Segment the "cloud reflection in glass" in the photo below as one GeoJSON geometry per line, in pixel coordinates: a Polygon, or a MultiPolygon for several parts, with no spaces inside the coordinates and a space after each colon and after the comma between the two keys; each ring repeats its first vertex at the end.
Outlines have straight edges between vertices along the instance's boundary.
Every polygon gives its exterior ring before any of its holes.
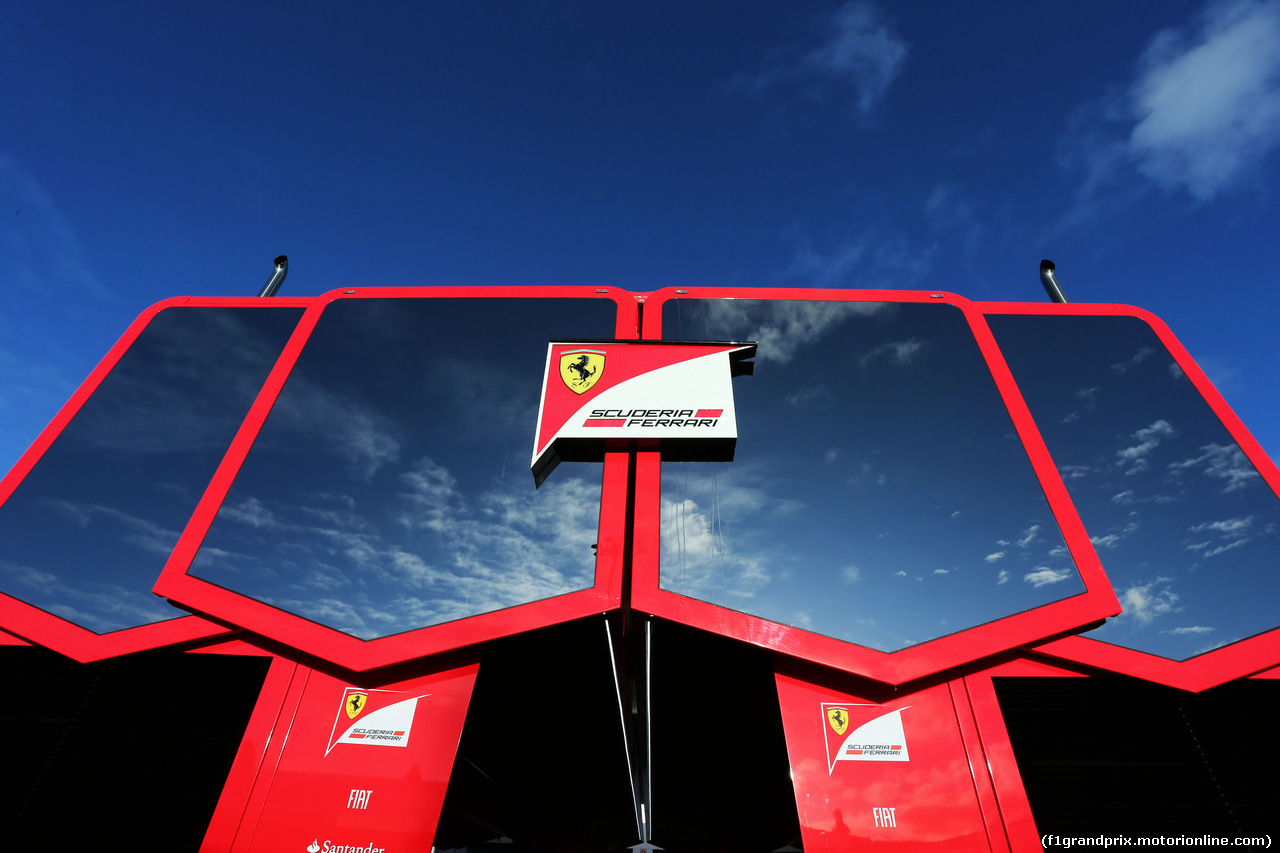
{"type": "Polygon", "coordinates": [[[99,634],[185,616],[150,590],[203,492],[302,313],[301,307],[175,307],[163,309],[150,321],[0,509],[0,591],[99,634]]]}
{"type": "Polygon", "coordinates": [[[1085,588],[962,311],[942,304],[807,301],[673,300],[665,305],[663,327],[667,339],[759,340],[756,375],[734,380],[739,439],[734,463],[663,463],[661,588],[882,651],[894,651],[1081,593],[1085,588]]]}
{"type": "Polygon", "coordinates": [[[190,569],[192,575],[359,638],[374,639],[587,588],[593,584],[601,475],[600,463],[565,464],[536,492],[528,466],[549,336],[612,338],[615,309],[612,301],[571,299],[441,299],[341,299],[327,306],[235,480],[190,569]]]}
{"type": "Polygon", "coordinates": [[[987,320],[1055,461],[1125,612],[1084,636],[1171,659],[1183,660],[1280,625],[1276,570],[1280,562],[1280,502],[1150,326],[1136,316],[990,315],[987,320]]]}

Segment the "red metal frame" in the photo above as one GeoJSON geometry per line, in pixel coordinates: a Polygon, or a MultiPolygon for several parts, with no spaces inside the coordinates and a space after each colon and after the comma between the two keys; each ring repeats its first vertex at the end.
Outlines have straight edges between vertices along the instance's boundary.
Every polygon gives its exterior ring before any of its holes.
{"type": "Polygon", "coordinates": [[[951,678],[948,683],[959,729],[969,763],[969,768],[992,853],[1010,853],[1010,846],[1003,816],[995,789],[990,768],[983,750],[983,742],[977,726],[967,688],[962,678],[951,678]]]}
{"type": "MultiPolygon", "coordinates": [[[[229,633],[232,629],[196,616],[185,616],[102,634],[98,634],[12,596],[0,593],[0,626],[16,634],[81,662],[88,662],[174,644],[215,637],[229,633]]],[[[8,499],[155,316],[165,309],[176,307],[306,307],[312,300],[300,298],[275,298],[268,302],[256,297],[175,297],[157,303],[146,310],[132,323],[0,483],[0,506],[8,499]]]]}
{"type": "Polygon", "coordinates": [[[325,308],[337,300],[397,298],[590,298],[611,300],[617,305],[616,337],[635,337],[639,304],[629,293],[611,288],[557,287],[462,287],[416,288],[380,287],[336,290],[314,298],[246,418],[155,585],[154,592],[202,612],[356,671],[365,671],[617,608],[621,604],[626,519],[627,458],[625,451],[605,455],[595,584],[592,588],[372,640],[361,640],[186,573],[277,397],[325,308]]]}
{"type": "Polygon", "coordinates": [[[280,746],[285,737],[275,738],[277,724],[282,718],[285,702],[300,667],[297,663],[267,652],[241,641],[233,641],[191,651],[197,653],[270,656],[272,660],[204,838],[200,850],[208,853],[230,850],[253,791],[254,782],[274,740],[280,746]]]}
{"type": "MultiPolygon", "coordinates": [[[[1280,627],[1253,636],[1182,661],[1166,658],[1083,636],[1070,636],[1033,646],[1036,652],[1079,663],[1193,692],[1198,692],[1280,664],[1280,627]]],[[[1058,314],[1127,316],[1141,320],[1149,325],[1273,492],[1280,496],[1280,471],[1164,322],[1150,312],[1129,306],[1106,304],[1058,304],[974,303],[985,314],[1053,315],[1058,314]]]]}
{"type": "Polygon", "coordinates": [[[666,288],[647,297],[643,331],[646,340],[661,338],[661,308],[667,300],[680,298],[882,302],[951,304],[964,312],[1085,585],[1086,592],[891,653],[879,651],[662,590],[658,578],[661,480],[659,454],[640,451],[637,461],[633,604],[639,610],[884,682],[900,684],[1019,646],[1072,630],[1120,612],[1119,603],[1036,426],[982,316],[981,305],[949,293],[872,290],[795,290],[776,288],[666,288]]]}
{"type": "MultiPolygon", "coordinates": [[[[1280,627],[1180,662],[1077,635],[1036,643],[1119,611],[1118,603],[1035,425],[985,323],[986,314],[1058,314],[1131,316],[1148,323],[1272,490],[1280,495],[1280,472],[1163,322],[1144,310],[1119,305],[976,303],[950,293],[873,290],[792,290],[780,288],[668,288],[644,295],[607,288],[366,288],[333,292],[317,297],[272,299],[270,306],[306,307],[306,312],[254,404],[154,590],[232,625],[242,626],[353,669],[368,669],[616,607],[620,601],[625,534],[626,453],[611,453],[606,461],[596,585],[591,589],[374,641],[361,641],[187,575],[186,570],[297,357],[326,304],[344,298],[606,298],[618,305],[616,336],[660,338],[662,305],[674,298],[726,298],[789,300],[943,302],[964,311],[1087,587],[1083,594],[892,653],[875,651],[661,590],[657,576],[660,470],[656,453],[637,452],[634,605],[641,610],[890,683],[901,683],[1016,646],[1033,646],[1039,653],[1195,692],[1280,665],[1280,627]],[[638,305],[647,305],[640,331],[638,305]]],[[[169,645],[215,638],[236,629],[198,616],[185,616],[100,635],[11,596],[0,594],[0,628],[83,662],[169,645]]],[[[153,305],[139,316],[0,483],[0,504],[8,498],[154,317],[170,307],[257,307],[265,304],[255,297],[205,298],[177,297],[153,305]]]]}
{"type": "Polygon", "coordinates": [[[290,730],[312,669],[277,658],[282,668],[278,674],[270,671],[271,691],[264,687],[201,846],[200,853],[217,853],[247,850],[270,791],[270,784],[289,738],[290,730]]]}
{"type": "Polygon", "coordinates": [[[10,645],[25,646],[30,645],[30,643],[8,632],[0,631],[0,645],[10,645]]]}
{"type": "Polygon", "coordinates": [[[1002,659],[985,667],[967,668],[960,682],[968,696],[968,706],[971,711],[1010,847],[1013,853],[1028,853],[1042,849],[1040,838],[992,681],[992,677],[1084,677],[1084,673],[1062,668],[1027,657],[1007,655],[1002,659]]]}

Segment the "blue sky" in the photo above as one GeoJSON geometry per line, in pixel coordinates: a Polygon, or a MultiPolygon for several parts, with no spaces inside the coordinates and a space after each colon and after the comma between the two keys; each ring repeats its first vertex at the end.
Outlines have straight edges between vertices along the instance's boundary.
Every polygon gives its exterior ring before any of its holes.
{"type": "Polygon", "coordinates": [[[253,295],[281,252],[292,259],[284,294],[303,295],[356,285],[517,284],[614,285],[637,290],[692,285],[943,288],[975,299],[1042,300],[1037,262],[1052,257],[1072,301],[1122,302],[1146,308],[1167,320],[1269,451],[1280,452],[1280,409],[1273,401],[1277,304],[1271,297],[1280,169],[1280,3],[1251,2],[1102,4],[672,3],[247,4],[28,3],[10,6],[0,24],[0,342],[0,466],[15,460],[130,321],[148,305],[174,295],[253,295]]]}

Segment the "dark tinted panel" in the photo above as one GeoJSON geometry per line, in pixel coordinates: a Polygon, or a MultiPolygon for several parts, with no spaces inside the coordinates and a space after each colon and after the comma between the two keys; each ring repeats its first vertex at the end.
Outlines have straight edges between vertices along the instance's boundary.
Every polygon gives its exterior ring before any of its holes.
{"type": "Polygon", "coordinates": [[[612,338],[616,305],[608,300],[390,299],[336,301],[325,310],[243,465],[189,572],[193,575],[357,637],[371,639],[592,587],[601,473],[599,463],[564,465],[536,492],[529,465],[549,336],[612,338]]]}
{"type": "Polygon", "coordinates": [[[0,811],[0,835],[5,850],[105,850],[198,851],[270,665],[270,657],[162,652],[81,665],[39,648],[0,648],[0,662],[10,698],[4,716],[11,733],[0,746],[0,793],[6,805],[0,811]]]}
{"type": "Polygon", "coordinates": [[[1258,835],[1274,832],[1280,788],[1274,769],[1280,758],[1280,732],[1275,725],[1275,709],[1280,697],[1280,681],[1245,679],[1196,694],[1122,678],[1064,678],[1032,677],[992,679],[1039,833],[1069,837],[1095,836],[1258,835]]]}
{"type": "Polygon", "coordinates": [[[156,315],[0,510],[0,590],[100,634],[184,615],[150,591],[195,506],[302,313],[302,308],[244,307],[240,308],[174,307],[156,315]]]}
{"type": "Polygon", "coordinates": [[[1084,587],[962,311],[948,305],[839,302],[684,300],[666,303],[662,326],[667,337],[760,341],[754,376],[733,380],[740,434],[734,463],[664,463],[661,585],[665,589],[880,650],[896,650],[1083,592],[1084,587]]]}
{"type": "Polygon", "coordinates": [[[1131,316],[990,316],[989,323],[1068,488],[1125,611],[1087,636],[1173,659],[1184,659],[1280,625],[1280,604],[1274,567],[1280,562],[1280,503],[1147,323],[1131,316]]]}

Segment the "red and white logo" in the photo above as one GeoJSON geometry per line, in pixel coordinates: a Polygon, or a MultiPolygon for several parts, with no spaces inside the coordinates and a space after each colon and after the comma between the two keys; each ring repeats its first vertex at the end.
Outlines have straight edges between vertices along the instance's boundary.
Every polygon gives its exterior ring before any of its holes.
{"type": "Polygon", "coordinates": [[[748,364],[739,369],[734,366],[755,354],[756,344],[737,342],[550,342],[531,466],[536,484],[540,485],[560,461],[595,461],[601,459],[609,439],[659,439],[665,454],[673,441],[679,443],[681,460],[732,461],[737,434],[731,380],[737,372],[750,373],[748,364]]]}
{"type": "Polygon", "coordinates": [[[431,694],[426,694],[405,698],[405,693],[398,691],[366,690],[348,686],[344,691],[342,703],[337,711],[326,751],[326,756],[339,744],[374,746],[408,747],[417,701],[431,694]]]}
{"type": "Polygon", "coordinates": [[[833,773],[836,763],[842,761],[908,761],[909,757],[901,713],[911,706],[885,711],[881,705],[845,703],[821,703],[829,774],[833,773]]]}

